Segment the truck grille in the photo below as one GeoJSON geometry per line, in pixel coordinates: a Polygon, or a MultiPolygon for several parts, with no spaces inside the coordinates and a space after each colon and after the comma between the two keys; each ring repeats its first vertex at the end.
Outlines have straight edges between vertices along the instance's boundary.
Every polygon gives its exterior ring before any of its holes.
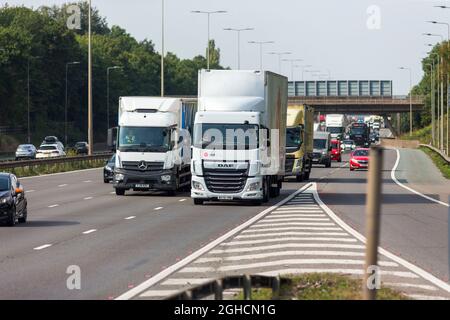
{"type": "Polygon", "coordinates": [[[287,155],[286,154],[285,169],[285,173],[288,174],[292,174],[292,172],[294,165],[295,161],[295,157],[287,155]]]}
{"type": "Polygon", "coordinates": [[[143,173],[154,172],[159,172],[163,170],[164,166],[164,162],[157,162],[131,161],[123,161],[122,164],[124,169],[130,171],[138,173],[139,172],[143,173]]]}
{"type": "Polygon", "coordinates": [[[207,169],[203,168],[203,175],[205,180],[206,186],[209,191],[216,193],[238,193],[242,192],[245,186],[248,175],[248,169],[235,169],[231,170],[221,169],[207,169]]]}

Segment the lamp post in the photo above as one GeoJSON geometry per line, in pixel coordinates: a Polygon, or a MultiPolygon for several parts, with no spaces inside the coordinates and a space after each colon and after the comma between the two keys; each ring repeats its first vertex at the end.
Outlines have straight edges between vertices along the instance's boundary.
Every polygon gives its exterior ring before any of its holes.
{"type": "Polygon", "coordinates": [[[255,44],[259,45],[260,57],[260,71],[264,70],[263,69],[263,45],[268,44],[273,44],[276,42],[272,41],[249,41],[249,44],[255,44]]]}
{"type": "Polygon", "coordinates": [[[109,105],[110,101],[109,97],[110,93],[110,80],[109,82],[110,75],[110,71],[113,70],[119,69],[123,69],[123,67],[118,66],[114,66],[112,67],[108,67],[107,70],[107,129],[111,128],[110,127],[110,116],[109,105]]]}
{"type": "Polygon", "coordinates": [[[435,97],[434,92],[434,62],[432,59],[432,63],[427,63],[423,65],[431,67],[430,68],[430,101],[431,105],[430,109],[432,110],[431,114],[432,122],[432,145],[436,144],[435,143],[434,136],[434,101],[435,97]]]}
{"type": "MultiPolygon", "coordinates": [[[[447,156],[448,154],[448,147],[449,149],[448,140],[448,126],[449,122],[448,122],[450,98],[450,84],[448,76],[447,77],[447,120],[446,118],[447,126],[447,133],[446,152],[447,156]]],[[[444,150],[444,112],[443,101],[440,102],[442,102],[441,109],[441,141],[440,150],[444,150]]],[[[450,24],[445,22],[432,21],[428,21],[429,23],[448,26],[447,27],[447,51],[449,51],[450,47],[450,24]]],[[[440,5],[442,6],[435,6],[435,7],[443,9],[450,9],[450,7],[444,6],[440,5]]],[[[441,94],[443,94],[442,91],[441,94]]]]}
{"type": "Polygon", "coordinates": [[[278,71],[281,75],[281,64],[282,56],[286,55],[290,55],[293,53],[291,52],[270,52],[267,54],[272,55],[277,55],[278,57],[278,69],[279,69],[278,71]]]}
{"type": "Polygon", "coordinates": [[[165,48],[165,0],[161,0],[161,18],[162,16],[161,23],[161,46],[162,44],[161,53],[161,90],[160,88],[161,97],[164,97],[164,69],[165,48]]]}
{"type": "Polygon", "coordinates": [[[65,146],[67,147],[68,139],[67,131],[68,117],[68,76],[69,66],[72,65],[78,65],[81,63],[77,61],[73,61],[75,62],[70,62],[66,63],[66,70],[65,85],[66,83],[65,90],[65,101],[64,124],[65,122],[64,127],[65,146]]]}
{"type": "Polygon", "coordinates": [[[30,63],[32,59],[38,59],[42,57],[40,56],[31,56],[28,58],[27,65],[27,139],[28,143],[31,143],[31,139],[30,122],[30,106],[31,102],[30,93],[31,90],[30,85],[30,63]]]}
{"type": "Polygon", "coordinates": [[[302,77],[302,81],[304,81],[304,77],[305,69],[308,68],[312,67],[312,65],[305,65],[301,66],[302,77]]]}
{"type": "Polygon", "coordinates": [[[88,154],[91,155],[93,154],[93,125],[92,104],[92,38],[91,25],[92,23],[91,0],[89,0],[88,17],[88,154]]]}
{"type": "Polygon", "coordinates": [[[237,39],[238,43],[237,52],[237,60],[238,58],[237,70],[240,70],[240,33],[246,31],[252,31],[255,29],[253,28],[224,28],[225,31],[232,31],[237,33],[237,39]]]}
{"type": "Polygon", "coordinates": [[[195,11],[191,11],[191,13],[200,14],[206,14],[207,16],[207,28],[208,36],[207,55],[207,68],[209,71],[210,67],[210,16],[214,14],[223,14],[228,12],[223,10],[215,11],[201,11],[197,10],[195,11]]]}
{"type": "Polygon", "coordinates": [[[437,77],[433,77],[436,78],[432,80],[437,83],[437,104],[435,103],[432,110],[432,137],[433,143],[435,146],[439,146],[438,144],[440,139],[439,134],[439,121],[436,122],[436,109],[438,117],[439,115],[440,93],[439,85],[440,77],[440,56],[436,53],[430,53],[432,52],[428,53],[430,57],[437,56],[436,68],[435,66],[434,68],[435,62],[434,57],[432,61],[433,65],[433,69],[436,69],[437,73],[437,77]],[[437,123],[437,128],[438,134],[436,137],[436,125],[437,123]]]}
{"type": "Polygon", "coordinates": [[[291,81],[292,81],[296,80],[294,78],[294,66],[295,62],[300,62],[304,60],[302,59],[282,59],[282,61],[286,62],[290,62],[291,64],[291,81]]]}
{"type": "Polygon", "coordinates": [[[410,136],[412,136],[413,126],[412,109],[412,88],[413,90],[412,83],[412,72],[411,68],[407,67],[401,67],[398,69],[403,70],[407,70],[409,71],[410,79],[410,136]]]}

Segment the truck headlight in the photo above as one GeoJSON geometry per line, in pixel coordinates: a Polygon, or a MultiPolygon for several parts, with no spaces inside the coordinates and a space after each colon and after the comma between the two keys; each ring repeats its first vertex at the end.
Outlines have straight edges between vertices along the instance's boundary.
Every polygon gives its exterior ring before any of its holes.
{"type": "Polygon", "coordinates": [[[162,177],[161,175],[161,180],[164,182],[169,182],[171,180],[171,176],[169,175],[163,175],[162,177]]]}
{"type": "Polygon", "coordinates": [[[123,181],[124,179],[124,175],[119,173],[115,175],[115,180],[118,181],[123,181]]]}
{"type": "Polygon", "coordinates": [[[7,203],[8,199],[9,198],[3,198],[1,199],[0,200],[0,204],[4,204],[7,203]]]}
{"type": "Polygon", "coordinates": [[[198,182],[194,181],[193,180],[192,185],[193,189],[201,191],[204,191],[205,190],[202,184],[198,182]]]}
{"type": "Polygon", "coordinates": [[[322,155],[327,155],[327,152],[326,151],[322,151],[322,155]]]}
{"type": "Polygon", "coordinates": [[[256,191],[261,189],[261,183],[259,182],[256,182],[252,183],[248,186],[246,191],[256,191]]]}

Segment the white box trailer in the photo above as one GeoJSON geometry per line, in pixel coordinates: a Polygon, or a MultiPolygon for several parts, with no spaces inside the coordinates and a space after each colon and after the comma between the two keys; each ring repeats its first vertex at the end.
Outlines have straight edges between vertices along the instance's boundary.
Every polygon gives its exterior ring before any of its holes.
{"type": "Polygon", "coordinates": [[[190,135],[192,131],[197,105],[197,99],[191,99],[150,97],[121,97],[119,103],[119,124],[117,136],[114,186],[117,195],[124,195],[126,190],[145,191],[154,189],[167,191],[173,195],[179,188],[190,186],[190,152],[191,142],[190,135]]]}
{"type": "Polygon", "coordinates": [[[281,188],[284,174],[285,158],[287,99],[287,78],[271,72],[231,70],[200,70],[199,75],[199,109],[195,119],[194,140],[192,166],[192,185],[191,196],[196,204],[201,204],[207,200],[248,200],[259,204],[268,200],[270,196],[278,196],[281,188]]]}

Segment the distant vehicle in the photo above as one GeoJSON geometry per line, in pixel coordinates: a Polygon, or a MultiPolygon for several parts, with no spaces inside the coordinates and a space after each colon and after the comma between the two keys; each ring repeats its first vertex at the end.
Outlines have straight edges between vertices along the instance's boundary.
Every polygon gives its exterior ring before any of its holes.
{"type": "Polygon", "coordinates": [[[376,143],[377,141],[377,137],[376,133],[371,133],[369,137],[370,137],[370,142],[372,143],[376,143]]]}
{"type": "Polygon", "coordinates": [[[342,162],[342,152],[340,140],[334,139],[332,140],[331,141],[331,145],[332,149],[331,152],[331,158],[333,161],[342,162]]]}
{"type": "Polygon", "coordinates": [[[116,155],[114,154],[108,161],[107,159],[103,172],[104,183],[108,183],[114,180],[114,172],[116,155]]]}
{"type": "Polygon", "coordinates": [[[327,168],[331,167],[331,137],[329,132],[314,132],[313,153],[313,164],[323,164],[327,168]]]}
{"type": "Polygon", "coordinates": [[[64,145],[59,140],[56,136],[46,136],[41,144],[41,146],[43,145],[54,144],[58,144],[61,148],[63,150],[65,149],[64,145]]]}
{"type": "Polygon", "coordinates": [[[345,140],[343,141],[342,142],[342,148],[344,151],[347,150],[353,150],[357,147],[356,146],[353,140],[345,140]]]}
{"type": "Polygon", "coordinates": [[[36,159],[39,159],[57,157],[66,156],[66,154],[62,147],[58,144],[42,144],[37,151],[36,155],[36,159]]]}
{"type": "Polygon", "coordinates": [[[356,169],[366,169],[368,168],[369,156],[369,149],[365,148],[358,148],[353,152],[351,153],[351,157],[349,162],[350,170],[351,171],[355,170],[356,169]]]}
{"type": "Polygon", "coordinates": [[[35,159],[36,157],[36,153],[37,151],[34,145],[30,144],[23,144],[18,146],[15,154],[15,158],[16,160],[25,159],[35,159]]]}
{"type": "Polygon", "coordinates": [[[368,125],[364,123],[353,123],[350,128],[349,132],[350,136],[350,139],[354,141],[357,146],[364,147],[368,147],[369,145],[369,137],[370,129],[368,125]]]}
{"type": "Polygon", "coordinates": [[[330,132],[331,134],[331,138],[335,138],[341,140],[343,139],[343,136],[348,123],[347,117],[343,114],[330,114],[326,116],[326,131],[330,132]]]}
{"type": "Polygon", "coordinates": [[[27,201],[25,196],[25,192],[19,181],[15,175],[8,173],[0,173],[0,221],[4,221],[9,226],[14,226],[18,220],[19,223],[25,223],[27,220],[27,201]]]}
{"type": "Polygon", "coordinates": [[[75,150],[76,154],[88,154],[89,146],[87,142],[77,142],[75,145],[75,150]]]}

